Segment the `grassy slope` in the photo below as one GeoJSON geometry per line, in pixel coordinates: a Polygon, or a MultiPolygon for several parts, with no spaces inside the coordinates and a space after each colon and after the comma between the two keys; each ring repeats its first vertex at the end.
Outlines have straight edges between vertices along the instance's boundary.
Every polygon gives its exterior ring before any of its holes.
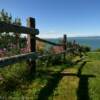
{"type": "Polygon", "coordinates": [[[92,52],[87,54],[89,55],[82,61],[70,68],[64,70],[63,78],[62,79],[59,83],[58,86],[51,97],[49,97],[54,99],[52,100],[100,100],[100,67],[99,69],[100,65],[100,53],[94,53],[92,52]]]}
{"type": "MultiPolygon", "coordinates": [[[[10,100],[11,100],[11,97],[9,96],[13,96],[12,100],[15,99],[18,100],[19,98],[19,100],[23,98],[23,96],[26,97],[27,100],[48,100],[46,99],[53,100],[90,100],[88,99],[95,100],[100,100],[100,95],[99,97],[100,91],[100,69],[99,71],[100,63],[100,53],[95,53],[91,52],[93,53],[88,53],[88,57],[87,55],[86,58],[81,61],[76,63],[76,64],[70,66],[66,64],[57,66],[52,66],[47,68],[43,67],[38,69],[36,78],[31,78],[31,81],[26,81],[28,80],[22,79],[25,81],[18,82],[17,88],[14,88],[14,86],[12,90],[7,89],[9,90],[6,91],[5,89],[1,89],[0,91],[0,95],[3,96],[7,97],[8,96],[10,98],[6,98],[10,100]]],[[[18,71],[17,73],[19,74],[20,72],[18,71]]],[[[12,80],[11,82],[13,83],[12,80]]],[[[5,70],[4,72],[6,72],[5,70]]]]}
{"type": "Polygon", "coordinates": [[[27,100],[32,100],[39,99],[41,100],[41,96],[45,95],[45,91],[47,92],[47,96],[51,94],[53,91],[52,92],[53,86],[52,81],[56,82],[55,79],[56,77],[56,80],[58,75],[59,77],[59,72],[60,72],[67,66],[63,65],[46,67],[44,65],[44,67],[42,66],[37,69],[37,73],[35,79],[34,77],[30,77],[29,75],[29,77],[24,73],[28,73],[27,68],[25,63],[20,63],[22,64],[17,64],[13,66],[9,66],[5,68],[0,70],[0,72],[4,77],[4,81],[0,81],[0,100],[2,97],[2,99],[4,98],[8,100],[22,100],[24,98],[27,100]],[[48,90],[48,86],[47,88],[44,88],[46,86],[48,83],[49,89],[51,86],[51,90],[48,90]],[[45,89],[42,90],[42,87],[43,88],[45,89]],[[50,82],[52,83],[49,83],[50,82]],[[42,93],[44,94],[41,94],[42,93]]]}

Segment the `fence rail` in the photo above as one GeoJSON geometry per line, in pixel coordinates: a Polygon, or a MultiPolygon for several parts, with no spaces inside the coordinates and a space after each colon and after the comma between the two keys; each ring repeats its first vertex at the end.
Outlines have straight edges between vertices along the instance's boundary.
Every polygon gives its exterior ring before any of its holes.
{"type": "Polygon", "coordinates": [[[66,49],[66,37],[64,34],[64,38],[63,42],[64,40],[63,44],[56,43],[46,40],[42,39],[38,37],[35,36],[39,34],[39,30],[35,28],[35,19],[30,17],[29,19],[28,17],[27,23],[27,27],[15,25],[13,24],[9,24],[4,22],[0,22],[0,32],[9,32],[20,33],[24,33],[28,34],[28,39],[27,39],[29,47],[30,47],[29,50],[30,48],[30,53],[22,54],[9,57],[0,58],[0,67],[2,67],[17,63],[18,62],[25,60],[29,61],[29,64],[31,73],[35,73],[36,69],[36,59],[42,59],[40,58],[51,56],[64,54],[65,57],[66,49]],[[63,52],[58,53],[54,54],[40,55],[36,52],[36,40],[47,43],[53,45],[59,46],[63,46],[64,50],[63,52]]]}
{"type": "Polygon", "coordinates": [[[64,44],[55,43],[47,40],[42,39],[38,37],[36,37],[36,40],[46,43],[53,45],[59,46],[63,46],[64,44]]]}
{"type": "Polygon", "coordinates": [[[18,62],[20,62],[24,60],[34,59],[34,61],[37,57],[37,54],[33,52],[25,54],[22,54],[9,57],[0,58],[0,67],[8,66],[9,65],[14,64],[18,62]]]}
{"type": "Polygon", "coordinates": [[[59,55],[62,54],[66,53],[64,52],[53,54],[49,54],[39,55],[39,54],[35,52],[31,52],[31,53],[22,54],[9,57],[0,58],[0,67],[3,67],[14,64],[18,62],[20,62],[24,60],[28,61],[29,59],[29,61],[39,59],[46,57],[59,55]]]}
{"type": "Polygon", "coordinates": [[[11,32],[20,33],[33,34],[38,35],[39,34],[39,30],[38,29],[30,28],[23,26],[16,25],[12,24],[9,24],[4,22],[0,22],[0,32],[11,32]]]}

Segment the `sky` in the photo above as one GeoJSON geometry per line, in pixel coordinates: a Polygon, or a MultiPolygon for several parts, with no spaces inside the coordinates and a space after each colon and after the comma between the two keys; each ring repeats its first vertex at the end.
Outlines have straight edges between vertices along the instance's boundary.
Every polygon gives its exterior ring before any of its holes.
{"type": "Polygon", "coordinates": [[[36,28],[39,29],[40,33],[39,32],[39,37],[48,38],[53,38],[62,37],[64,33],[65,34],[68,34],[66,35],[70,37],[83,36],[100,36],[100,0],[0,0],[0,10],[4,8],[8,13],[11,13],[14,18],[17,17],[21,18],[23,26],[26,26],[26,20],[28,17],[32,17],[36,19],[36,28]]]}

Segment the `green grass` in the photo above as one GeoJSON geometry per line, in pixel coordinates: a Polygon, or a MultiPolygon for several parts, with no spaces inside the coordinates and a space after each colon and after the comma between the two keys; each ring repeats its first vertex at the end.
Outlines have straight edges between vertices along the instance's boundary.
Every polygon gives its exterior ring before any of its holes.
{"type": "Polygon", "coordinates": [[[52,96],[51,97],[50,95],[50,100],[52,100],[51,98],[53,98],[53,100],[96,100],[100,100],[100,69],[99,71],[100,63],[100,53],[98,52],[91,52],[89,53],[88,53],[86,57],[81,61],[77,63],[77,64],[70,68],[66,69],[62,72],[63,76],[61,81],[59,82],[57,87],[54,92],[52,96]]]}
{"type": "Polygon", "coordinates": [[[0,72],[3,76],[5,79],[4,81],[0,81],[0,97],[4,98],[4,97],[8,100],[21,100],[24,98],[27,100],[100,100],[100,69],[100,53],[98,52],[89,52],[86,57],[80,60],[79,56],[72,60],[74,62],[72,63],[68,61],[64,64],[46,67],[47,66],[42,66],[37,68],[37,73],[35,77],[32,77],[28,76],[28,68],[25,62],[18,64],[17,64],[14,66],[9,66],[8,68],[4,68],[0,70],[0,72]]]}
{"type": "MultiPolygon", "coordinates": [[[[29,69],[26,63],[24,62],[23,62],[3,68],[0,69],[0,74],[3,78],[2,82],[1,80],[0,83],[0,99],[4,99],[11,100],[15,99],[16,100],[22,100],[22,98],[24,98],[28,100],[33,100],[38,99],[38,96],[43,87],[45,87],[49,80],[54,80],[54,79],[59,73],[60,72],[66,67],[64,64],[60,65],[50,66],[46,67],[48,66],[40,66],[37,68],[37,72],[35,77],[33,76],[29,76],[29,72],[28,68],[29,69]]],[[[48,89],[47,90],[48,92],[48,89]]]]}

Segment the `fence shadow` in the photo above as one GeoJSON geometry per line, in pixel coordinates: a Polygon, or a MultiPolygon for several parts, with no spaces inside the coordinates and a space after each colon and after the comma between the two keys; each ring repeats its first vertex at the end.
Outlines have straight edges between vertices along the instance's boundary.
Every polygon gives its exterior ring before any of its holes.
{"type": "Polygon", "coordinates": [[[89,78],[92,78],[96,76],[93,75],[82,75],[78,77],[80,78],[79,81],[79,85],[77,91],[77,100],[90,100],[89,93],[89,88],[88,87],[89,83],[88,82],[89,78]]]}
{"type": "Polygon", "coordinates": [[[77,75],[79,78],[79,85],[77,91],[77,100],[90,100],[89,93],[89,88],[88,87],[89,83],[88,82],[89,78],[93,78],[97,76],[93,75],[82,75],[82,70],[84,66],[86,63],[86,61],[84,61],[80,67],[78,71],[77,75]]]}
{"type": "Polygon", "coordinates": [[[54,74],[53,74],[51,78],[51,79],[48,80],[48,82],[44,88],[43,87],[38,96],[38,99],[36,100],[42,100],[40,99],[47,100],[48,100],[48,98],[53,92],[58,85],[59,82],[62,78],[62,76],[58,73],[54,74]]]}
{"type": "MultiPolygon", "coordinates": [[[[55,89],[58,85],[58,84],[63,77],[66,76],[75,76],[79,78],[79,83],[77,91],[77,100],[90,100],[89,93],[89,88],[88,87],[89,83],[88,82],[89,78],[95,78],[96,76],[95,75],[87,74],[82,74],[82,71],[84,67],[87,62],[88,61],[83,61],[79,68],[77,73],[65,73],[61,72],[63,73],[60,72],[56,74],[51,74],[52,76],[52,78],[48,80],[48,82],[44,88],[42,88],[42,91],[41,89],[37,100],[41,100],[41,98],[44,100],[48,100],[48,97],[53,93],[55,89]]],[[[75,63],[75,64],[79,63],[81,60],[80,60],[75,63]]]]}
{"type": "Polygon", "coordinates": [[[82,71],[84,67],[87,62],[85,61],[84,61],[79,68],[77,73],[61,73],[62,76],[77,76],[79,79],[79,83],[77,91],[77,100],[90,100],[89,93],[89,88],[88,87],[89,83],[88,82],[89,78],[93,78],[97,77],[94,75],[82,74],[82,71]]]}
{"type": "MultiPolygon", "coordinates": [[[[58,86],[58,84],[60,81],[65,76],[65,74],[61,74],[61,72],[59,72],[55,74],[54,75],[52,71],[51,72],[50,71],[49,72],[48,71],[45,72],[45,71],[41,71],[39,72],[41,76],[44,74],[44,75],[50,75],[52,78],[48,80],[48,82],[45,87],[42,88],[40,91],[39,95],[38,95],[38,99],[37,100],[41,100],[41,97],[43,100],[48,100],[48,97],[54,92],[55,88],[58,86]],[[42,75],[41,75],[42,74],[42,75]]],[[[65,65],[69,68],[70,66],[74,65],[72,62],[68,62],[66,61],[65,65]]],[[[74,63],[76,64],[82,60],[77,61],[77,63],[74,63]]]]}
{"type": "MultiPolygon", "coordinates": [[[[63,77],[67,75],[68,76],[69,75],[74,76],[72,75],[77,76],[76,74],[71,74],[73,73],[69,74],[66,74],[59,72],[55,74],[54,74],[51,72],[46,72],[42,71],[44,72],[40,72],[38,73],[42,73],[46,75],[51,75],[52,77],[52,78],[48,80],[48,82],[45,87],[43,87],[40,91],[39,96],[38,94],[38,99],[36,100],[41,100],[41,98],[44,100],[48,100],[48,97],[53,93],[55,89],[58,85],[58,84],[63,77]]],[[[71,63],[66,63],[67,67],[69,68],[71,66],[76,64],[80,62],[82,60],[78,60],[78,61],[74,63],[70,62],[71,63]]]]}

